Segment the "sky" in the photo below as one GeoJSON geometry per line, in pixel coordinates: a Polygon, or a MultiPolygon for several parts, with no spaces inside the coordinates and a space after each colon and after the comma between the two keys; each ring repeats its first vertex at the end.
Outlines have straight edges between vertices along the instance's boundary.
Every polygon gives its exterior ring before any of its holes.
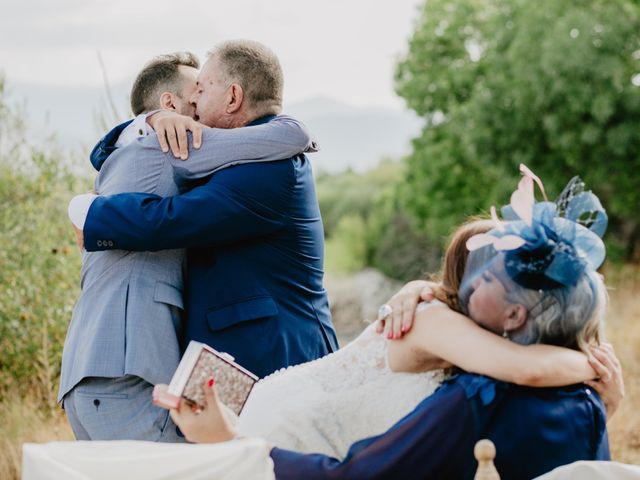
{"type": "Polygon", "coordinates": [[[179,50],[190,50],[202,57],[211,46],[224,39],[249,38],[263,42],[274,50],[281,60],[285,76],[285,104],[315,97],[328,97],[357,106],[378,106],[403,108],[404,104],[393,92],[393,72],[396,61],[405,52],[422,0],[224,0],[195,1],[191,0],[4,0],[0,22],[0,67],[10,83],[67,87],[102,87],[103,81],[97,52],[103,57],[110,85],[129,84],[143,64],[156,54],[179,50]]]}

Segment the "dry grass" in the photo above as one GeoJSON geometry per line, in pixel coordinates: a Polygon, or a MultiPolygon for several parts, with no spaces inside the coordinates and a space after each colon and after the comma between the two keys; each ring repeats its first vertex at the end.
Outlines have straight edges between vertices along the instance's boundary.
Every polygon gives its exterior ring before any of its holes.
{"type": "MultiPolygon", "coordinates": [[[[640,270],[636,268],[607,272],[610,289],[610,306],[608,318],[608,338],[614,345],[625,371],[626,397],[619,410],[608,425],[611,449],[613,459],[626,463],[640,464],[640,270]]],[[[21,445],[26,442],[43,442],[55,440],[68,440],[74,438],[62,411],[58,409],[45,411],[33,399],[24,401],[5,401],[0,404],[0,423],[2,430],[0,437],[0,479],[7,480],[20,478],[21,464],[21,445]]]]}
{"type": "Polygon", "coordinates": [[[608,337],[613,344],[623,367],[625,382],[626,396],[617,413],[611,420],[608,425],[612,457],[618,461],[628,463],[640,464],[640,269],[625,269],[617,272],[607,272],[608,283],[611,287],[610,294],[610,305],[608,319],[608,337]]]}
{"type": "Polygon", "coordinates": [[[0,437],[0,478],[4,480],[20,479],[22,451],[22,444],[26,442],[44,442],[56,440],[70,440],[74,437],[62,410],[43,411],[42,406],[29,399],[20,401],[5,401],[0,404],[0,425],[2,425],[2,433],[0,437]]]}

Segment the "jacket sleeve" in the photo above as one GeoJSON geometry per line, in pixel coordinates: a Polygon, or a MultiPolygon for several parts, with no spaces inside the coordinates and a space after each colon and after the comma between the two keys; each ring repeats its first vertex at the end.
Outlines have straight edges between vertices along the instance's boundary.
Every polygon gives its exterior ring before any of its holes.
{"type": "Polygon", "coordinates": [[[90,161],[96,170],[100,171],[103,163],[116,148],[115,145],[121,133],[133,120],[128,120],[116,126],[110,131],[95,145],[90,154],[90,161]]]}
{"type": "Polygon", "coordinates": [[[267,165],[247,164],[224,170],[212,177],[207,184],[195,188],[186,194],[165,198],[150,194],[130,193],[97,197],[90,207],[84,227],[85,248],[89,251],[109,249],[119,249],[145,251],[203,246],[217,246],[268,235],[282,228],[288,222],[287,207],[293,187],[292,160],[267,165]]]}
{"type": "Polygon", "coordinates": [[[463,390],[457,387],[445,386],[435,394],[427,398],[410,413],[382,435],[361,441],[352,445],[344,461],[317,454],[302,454],[277,448],[272,448],[271,455],[274,462],[276,478],[280,480],[299,479],[311,480],[322,479],[375,479],[379,480],[405,478],[461,478],[471,462],[475,435],[472,415],[463,390]]]}
{"type": "Polygon", "coordinates": [[[201,149],[193,149],[190,136],[189,158],[185,161],[176,158],[169,152],[167,157],[174,167],[175,175],[181,179],[192,180],[208,176],[223,168],[247,162],[261,162],[285,159],[304,152],[314,150],[314,144],[309,133],[303,124],[291,117],[282,115],[262,124],[232,129],[204,128],[201,149]]]}

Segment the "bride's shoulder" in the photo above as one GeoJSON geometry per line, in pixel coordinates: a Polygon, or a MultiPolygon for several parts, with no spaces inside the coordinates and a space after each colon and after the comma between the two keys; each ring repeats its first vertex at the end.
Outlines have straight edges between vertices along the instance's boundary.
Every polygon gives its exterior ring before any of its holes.
{"type": "Polygon", "coordinates": [[[416,312],[417,313],[436,307],[444,308],[445,309],[449,309],[449,307],[443,302],[435,299],[430,302],[420,302],[417,307],[416,312]]]}

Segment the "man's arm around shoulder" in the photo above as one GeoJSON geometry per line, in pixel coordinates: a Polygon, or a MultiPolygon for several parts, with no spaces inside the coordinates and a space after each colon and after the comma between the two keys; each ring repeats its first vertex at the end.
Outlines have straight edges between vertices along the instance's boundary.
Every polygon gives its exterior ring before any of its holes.
{"type": "Polygon", "coordinates": [[[251,164],[235,166],[218,172],[205,184],[182,195],[165,198],[150,194],[132,193],[96,197],[90,206],[84,228],[84,241],[87,251],[114,249],[146,251],[203,246],[217,246],[264,237],[284,227],[289,220],[287,204],[289,197],[291,178],[285,174],[293,168],[281,162],[268,164],[251,164]]]}

